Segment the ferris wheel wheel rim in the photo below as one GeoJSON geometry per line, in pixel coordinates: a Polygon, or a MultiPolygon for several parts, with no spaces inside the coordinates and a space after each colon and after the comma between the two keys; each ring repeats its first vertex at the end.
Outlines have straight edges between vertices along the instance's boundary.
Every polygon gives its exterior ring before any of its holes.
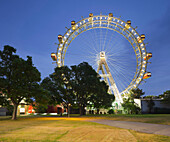
{"type": "MultiPolygon", "coordinates": [[[[66,37],[67,34],[71,37],[76,31],[80,29],[81,26],[87,26],[87,24],[89,24],[88,27],[91,23],[91,25],[96,22],[100,22],[100,27],[93,27],[93,25],[91,29],[88,30],[90,30],[96,28],[102,28],[109,29],[109,27],[104,27],[101,26],[103,23],[107,23],[111,25],[111,23],[115,23],[117,27],[117,25],[118,25],[122,27],[127,31],[129,31],[129,36],[130,34],[134,36],[133,40],[136,41],[137,47],[139,48],[141,59],[140,63],[141,69],[137,72],[137,66],[136,69],[135,75],[137,74],[137,77],[134,76],[134,77],[128,87],[127,87],[119,94],[124,94],[130,90],[134,88],[138,87],[143,79],[143,77],[146,71],[147,66],[147,62],[146,61],[144,65],[143,55],[147,53],[145,45],[143,41],[140,43],[138,43],[137,38],[137,37],[141,37],[140,36],[136,30],[136,29],[129,25],[130,28],[128,29],[125,29],[125,26],[126,22],[122,20],[121,19],[116,17],[112,17],[112,21],[110,21],[106,18],[110,17],[106,15],[96,15],[98,16],[88,17],[86,18],[81,20],[76,23],[75,22],[76,29],[71,32],[69,31],[72,31],[72,27],[69,28],[65,33],[63,37],[66,37]],[[91,18],[92,18],[92,21],[88,20],[91,18]],[[93,18],[96,18],[96,20],[93,20],[93,18]],[[132,30],[130,31],[129,29],[130,29],[132,30]],[[72,33],[70,34],[67,33],[72,33]],[[114,18],[114,22],[113,20],[114,18]],[[144,66],[146,67],[143,67],[144,66]],[[132,83],[133,82],[135,83],[132,83]]],[[[73,39],[72,39],[70,43],[68,45],[65,52],[64,52],[64,56],[62,62],[61,61],[59,65],[57,61],[57,65],[59,66],[63,66],[64,64],[64,60],[66,51],[73,39]]],[[[62,51],[63,51],[64,47],[64,46],[68,40],[68,39],[63,42],[63,47],[62,51]]],[[[83,29],[77,36],[74,37],[76,37],[87,30],[83,29]]],[[[57,55],[59,50],[60,44],[58,44],[57,53],[57,55]]],[[[115,29],[113,30],[119,33],[119,34],[124,35],[120,33],[115,29]]],[[[134,49],[136,57],[137,58],[136,52],[135,49],[134,49]]],[[[62,55],[63,53],[63,52],[62,53],[60,52],[62,55]]],[[[106,25],[108,24],[104,24],[106,25]]]]}

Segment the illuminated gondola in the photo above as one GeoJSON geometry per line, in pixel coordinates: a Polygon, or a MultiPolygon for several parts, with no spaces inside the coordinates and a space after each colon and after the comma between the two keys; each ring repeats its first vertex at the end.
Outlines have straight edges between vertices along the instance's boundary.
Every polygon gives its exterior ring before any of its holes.
{"type": "Polygon", "coordinates": [[[55,53],[51,53],[51,58],[52,58],[54,62],[55,60],[56,62],[57,58],[55,53]]]}
{"type": "Polygon", "coordinates": [[[147,72],[146,74],[145,72],[143,79],[147,79],[151,77],[151,72],[147,72]]]}
{"type": "Polygon", "coordinates": [[[62,37],[63,39],[62,35],[58,35],[58,39],[59,43],[62,43],[62,37]]]}
{"type": "Polygon", "coordinates": [[[75,21],[71,21],[72,30],[75,30],[76,28],[75,21]]]}
{"type": "Polygon", "coordinates": [[[109,15],[108,20],[111,21],[113,17],[113,13],[109,13],[109,15]]]}
{"type": "Polygon", "coordinates": [[[128,29],[129,29],[131,24],[131,20],[127,20],[126,25],[125,23],[125,28],[128,29]]]}

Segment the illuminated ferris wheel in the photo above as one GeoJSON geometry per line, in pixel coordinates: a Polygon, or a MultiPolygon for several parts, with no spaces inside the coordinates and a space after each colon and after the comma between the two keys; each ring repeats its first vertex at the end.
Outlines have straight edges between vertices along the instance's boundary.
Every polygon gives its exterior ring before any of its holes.
{"type": "Polygon", "coordinates": [[[78,64],[84,61],[89,63],[100,75],[102,79],[106,82],[109,87],[109,93],[115,94],[115,101],[120,104],[122,101],[123,96],[131,90],[137,88],[142,81],[152,76],[150,72],[146,72],[148,61],[152,56],[152,53],[148,53],[146,50],[145,43],[144,44],[145,34],[139,35],[135,28],[131,27],[131,21],[129,20],[126,22],[117,17],[113,17],[113,13],[109,13],[109,15],[100,15],[94,16],[91,12],[87,18],[82,18],[79,22],[71,21],[71,27],[67,28],[65,35],[58,35],[59,44],[57,44],[57,51],[51,54],[52,59],[56,62],[57,66],[60,67],[64,65],[73,65],[78,64]]]}

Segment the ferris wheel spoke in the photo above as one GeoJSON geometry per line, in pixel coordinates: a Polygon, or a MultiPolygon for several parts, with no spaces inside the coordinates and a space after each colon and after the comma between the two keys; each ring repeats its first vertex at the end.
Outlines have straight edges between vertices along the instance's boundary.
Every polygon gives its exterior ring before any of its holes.
{"type": "Polygon", "coordinates": [[[107,52],[108,51],[110,46],[109,47],[111,40],[112,42],[112,38],[114,34],[114,33],[113,31],[110,37],[109,35],[109,40],[105,47],[105,52],[107,52]]]}
{"type": "MultiPolygon", "coordinates": [[[[123,70],[118,67],[119,66],[115,67],[114,68],[115,72],[116,71],[125,78],[129,80],[130,80],[130,77],[124,75],[124,73],[121,73],[126,71],[127,73],[127,70],[121,71],[123,70]],[[117,69],[119,68],[119,70],[117,69]]],[[[116,66],[114,65],[110,62],[109,62],[111,66],[116,66]]]]}
{"type": "Polygon", "coordinates": [[[102,51],[106,50],[105,49],[105,45],[107,37],[108,32],[108,28],[106,31],[106,32],[103,45],[102,51]]]}
{"type": "Polygon", "coordinates": [[[109,44],[107,46],[106,52],[110,52],[116,49],[116,46],[117,48],[119,43],[114,41],[117,41],[117,39],[113,40],[114,38],[115,37],[111,37],[112,41],[111,39],[112,42],[109,42],[109,44]]]}
{"type": "Polygon", "coordinates": [[[85,46],[80,46],[85,48],[83,49],[86,50],[90,48],[91,49],[95,51],[97,53],[95,46],[95,42],[91,41],[93,42],[88,41],[91,39],[93,39],[88,37],[82,36],[82,41],[81,39],[82,43],[81,44],[87,45],[85,46]],[[89,48],[87,48],[88,46],[89,48]]]}
{"type": "Polygon", "coordinates": [[[119,90],[120,91],[122,91],[125,86],[126,86],[124,81],[122,81],[122,78],[117,70],[117,69],[114,68],[112,71],[113,74],[112,75],[119,90]]]}
{"type": "MultiPolygon", "coordinates": [[[[100,51],[100,43],[99,43],[95,40],[97,44],[96,45],[97,51],[100,51]]],[[[94,35],[95,39],[98,39],[97,36],[98,35],[100,34],[97,34],[96,30],[98,29],[94,29],[93,32],[94,30],[94,35]]]]}
{"type": "Polygon", "coordinates": [[[97,40],[95,40],[95,34],[91,32],[94,32],[96,30],[91,30],[93,31],[89,32],[93,40],[93,43],[95,43],[94,51],[95,49],[96,53],[98,53],[97,49],[96,48],[98,45],[97,40]]]}

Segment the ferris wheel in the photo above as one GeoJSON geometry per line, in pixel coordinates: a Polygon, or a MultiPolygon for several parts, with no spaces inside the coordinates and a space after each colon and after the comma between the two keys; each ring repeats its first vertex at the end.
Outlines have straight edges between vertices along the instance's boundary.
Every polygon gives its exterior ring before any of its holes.
{"type": "Polygon", "coordinates": [[[145,35],[143,34],[139,35],[135,28],[131,27],[131,21],[129,20],[126,22],[117,17],[113,17],[113,13],[109,13],[109,15],[100,15],[94,16],[91,12],[87,18],[82,18],[79,22],[71,21],[71,27],[66,29],[65,35],[58,35],[59,44],[57,44],[57,51],[51,54],[52,59],[56,62],[57,66],[60,67],[64,65],[73,65],[80,63],[84,61],[89,63],[100,75],[109,87],[109,93],[115,94],[115,99],[119,104],[123,102],[122,101],[123,96],[131,90],[137,88],[142,81],[147,78],[151,77],[151,73],[146,71],[148,62],[148,60],[152,57],[152,53],[148,53],[146,50],[145,43],[144,44],[145,35]]]}

